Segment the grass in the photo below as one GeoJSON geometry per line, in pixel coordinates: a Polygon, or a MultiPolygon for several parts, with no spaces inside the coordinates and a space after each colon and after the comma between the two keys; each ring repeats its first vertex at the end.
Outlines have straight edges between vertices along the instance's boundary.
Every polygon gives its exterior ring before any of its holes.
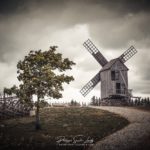
{"type": "Polygon", "coordinates": [[[17,145],[20,146],[32,146],[33,150],[35,147],[35,150],[38,145],[45,147],[45,146],[56,145],[56,137],[61,136],[69,136],[73,137],[77,135],[83,135],[86,137],[90,136],[90,137],[94,139],[94,143],[98,141],[108,135],[122,128],[128,124],[129,122],[124,118],[118,115],[105,111],[97,109],[91,108],[90,108],[68,107],[70,108],[56,108],[42,109],[40,115],[41,120],[42,130],[38,131],[39,132],[35,131],[35,118],[33,117],[27,117],[14,119],[10,119],[3,122],[1,122],[1,127],[0,144],[3,145],[4,150],[7,146],[8,149],[8,143],[13,147],[17,145]]]}

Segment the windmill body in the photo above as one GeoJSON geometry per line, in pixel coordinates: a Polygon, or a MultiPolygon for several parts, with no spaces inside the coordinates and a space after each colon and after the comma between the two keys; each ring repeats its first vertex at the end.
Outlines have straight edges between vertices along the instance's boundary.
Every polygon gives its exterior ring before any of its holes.
{"type": "Polygon", "coordinates": [[[102,69],[85,85],[80,91],[83,96],[86,96],[100,81],[101,83],[101,99],[113,99],[118,98],[129,99],[131,96],[131,90],[128,89],[128,70],[129,70],[125,64],[125,62],[129,59],[136,53],[137,53],[137,50],[132,46],[128,49],[119,57],[108,62],[107,60],[100,52],[92,42],[89,39],[83,44],[88,51],[89,51],[102,67],[102,69]]]}
{"type": "Polygon", "coordinates": [[[128,68],[118,59],[114,59],[109,62],[100,70],[101,88],[101,98],[104,99],[109,98],[124,97],[128,97],[128,68]]]}

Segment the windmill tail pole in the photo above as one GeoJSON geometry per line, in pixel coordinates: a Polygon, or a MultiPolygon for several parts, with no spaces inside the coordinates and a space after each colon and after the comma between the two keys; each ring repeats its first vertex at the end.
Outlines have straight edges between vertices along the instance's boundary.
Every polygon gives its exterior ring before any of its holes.
{"type": "Polygon", "coordinates": [[[122,78],[126,87],[127,90],[128,88],[128,87],[125,79],[121,71],[119,70],[122,78]]]}

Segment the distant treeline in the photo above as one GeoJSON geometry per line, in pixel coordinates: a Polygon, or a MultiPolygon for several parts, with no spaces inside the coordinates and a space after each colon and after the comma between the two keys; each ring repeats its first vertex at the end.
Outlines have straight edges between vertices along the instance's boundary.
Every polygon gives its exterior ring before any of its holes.
{"type": "Polygon", "coordinates": [[[69,104],[71,106],[80,106],[80,102],[79,104],[75,99],[74,101],[73,98],[69,104]]]}
{"type": "Polygon", "coordinates": [[[100,105],[101,99],[95,96],[94,95],[91,99],[90,105],[97,106],[99,106],[100,105]]]}
{"type": "MultiPolygon", "coordinates": [[[[128,106],[149,106],[150,108],[150,98],[148,97],[146,98],[139,98],[133,99],[131,98],[128,102],[128,106]]],[[[90,105],[96,106],[100,106],[103,101],[104,101],[106,100],[102,100],[102,99],[95,96],[94,95],[91,99],[90,105]]]]}
{"type": "Polygon", "coordinates": [[[129,100],[130,107],[131,106],[150,106],[150,98],[148,97],[146,98],[138,98],[134,100],[133,99],[129,100]]]}

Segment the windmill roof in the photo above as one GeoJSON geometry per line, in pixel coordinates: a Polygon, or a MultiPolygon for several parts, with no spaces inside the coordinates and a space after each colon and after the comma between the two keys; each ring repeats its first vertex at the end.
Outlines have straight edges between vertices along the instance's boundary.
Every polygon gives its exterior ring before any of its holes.
{"type": "Polygon", "coordinates": [[[106,64],[100,71],[100,72],[110,69],[113,64],[117,61],[119,61],[123,64],[127,69],[127,70],[129,69],[125,66],[127,65],[124,65],[124,63],[121,62],[119,58],[115,58],[117,59],[113,59],[106,64]]]}

